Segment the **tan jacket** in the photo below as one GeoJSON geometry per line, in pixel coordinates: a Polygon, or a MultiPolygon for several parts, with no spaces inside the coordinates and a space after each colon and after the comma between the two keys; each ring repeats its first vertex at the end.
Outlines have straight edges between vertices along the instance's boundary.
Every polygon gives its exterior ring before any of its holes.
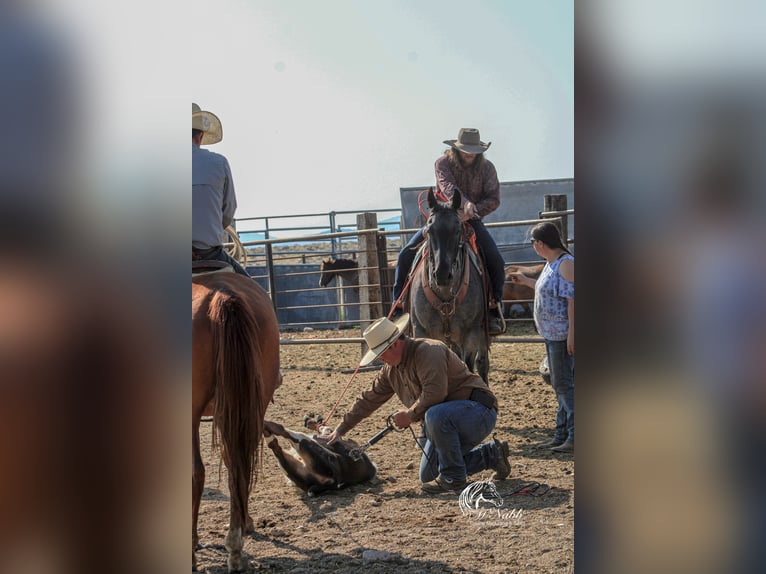
{"type": "Polygon", "coordinates": [[[491,393],[480,376],[469,371],[465,363],[441,341],[429,339],[412,339],[405,336],[405,345],[401,363],[396,366],[385,364],[373,383],[372,388],[362,393],[337,429],[340,435],[345,434],[363,419],[367,417],[384,404],[395,394],[408,409],[408,415],[413,422],[422,420],[426,411],[430,406],[448,401],[469,399],[472,389],[480,388],[491,393]]]}

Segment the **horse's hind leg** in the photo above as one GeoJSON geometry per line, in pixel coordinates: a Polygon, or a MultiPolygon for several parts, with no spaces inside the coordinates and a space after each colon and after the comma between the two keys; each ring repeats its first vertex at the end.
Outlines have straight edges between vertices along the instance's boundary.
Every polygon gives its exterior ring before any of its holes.
{"type": "Polygon", "coordinates": [[[489,359],[487,351],[480,351],[476,357],[476,371],[489,386],[488,374],[489,370],[489,359]]]}
{"type": "Polygon", "coordinates": [[[192,541],[192,571],[196,570],[196,548],[199,541],[197,528],[199,508],[205,479],[205,468],[201,458],[199,434],[199,418],[193,424],[193,508],[192,541]]]}
{"type": "Polygon", "coordinates": [[[228,559],[227,564],[229,573],[246,571],[248,567],[248,562],[246,558],[243,554],[243,536],[247,524],[242,524],[250,519],[247,507],[247,503],[249,495],[249,490],[240,496],[236,496],[237,488],[237,484],[230,468],[229,471],[230,512],[230,518],[229,529],[225,541],[225,546],[228,552],[228,559]],[[245,508],[241,508],[244,503],[245,508]]]}
{"type": "MultiPolygon", "coordinates": [[[[241,523],[242,521],[242,510],[238,507],[239,505],[233,496],[230,502],[231,506],[229,530],[225,539],[225,546],[228,552],[228,557],[227,564],[229,573],[246,571],[248,566],[247,560],[243,553],[243,533],[245,525],[241,523]]],[[[230,491],[233,486],[230,478],[230,491]]]]}
{"type": "Polygon", "coordinates": [[[247,568],[247,561],[242,552],[243,546],[242,526],[230,527],[225,540],[225,546],[228,552],[228,557],[227,564],[229,573],[238,572],[244,572],[247,568]]]}

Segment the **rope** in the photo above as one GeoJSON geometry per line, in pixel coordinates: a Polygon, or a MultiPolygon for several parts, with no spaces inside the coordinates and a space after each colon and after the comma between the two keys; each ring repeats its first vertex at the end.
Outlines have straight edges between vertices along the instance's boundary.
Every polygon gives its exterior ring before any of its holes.
{"type": "Polygon", "coordinates": [[[532,480],[531,482],[523,483],[506,495],[513,496],[521,495],[537,497],[552,493],[571,492],[575,489],[571,488],[553,487],[549,485],[540,483],[532,480]]]}
{"type": "Polygon", "coordinates": [[[245,267],[247,267],[247,252],[244,247],[239,238],[237,231],[230,225],[225,230],[233,244],[231,247],[226,249],[226,252],[245,267]]]}
{"type": "MultiPolygon", "coordinates": [[[[328,415],[323,420],[319,427],[327,427],[327,423],[336,411],[339,404],[354,379],[360,370],[361,365],[357,365],[352,375],[328,415]]],[[[389,320],[396,306],[403,300],[407,293],[412,279],[424,260],[421,257],[421,260],[410,275],[399,297],[392,306],[387,316],[389,320]]]]}
{"type": "Polygon", "coordinates": [[[359,371],[361,365],[357,365],[355,370],[331,410],[318,426],[318,431],[323,427],[328,427],[327,423],[336,411],[339,404],[354,379],[359,371]]]}

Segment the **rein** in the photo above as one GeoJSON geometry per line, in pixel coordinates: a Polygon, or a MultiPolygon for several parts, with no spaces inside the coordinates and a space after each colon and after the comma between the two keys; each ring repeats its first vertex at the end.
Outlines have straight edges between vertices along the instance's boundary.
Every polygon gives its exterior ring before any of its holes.
{"type": "Polygon", "coordinates": [[[448,318],[454,315],[456,306],[461,303],[467,295],[470,277],[470,266],[466,260],[466,246],[464,243],[461,247],[463,270],[462,278],[460,282],[458,290],[449,299],[445,300],[441,299],[433,289],[430,280],[430,274],[426,267],[421,269],[423,291],[430,304],[442,315],[443,319],[448,318]]]}

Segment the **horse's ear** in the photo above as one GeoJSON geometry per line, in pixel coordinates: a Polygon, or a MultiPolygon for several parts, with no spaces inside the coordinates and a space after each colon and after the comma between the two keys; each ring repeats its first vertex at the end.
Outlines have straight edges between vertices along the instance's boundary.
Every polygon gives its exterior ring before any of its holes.
{"type": "Polygon", "coordinates": [[[429,207],[432,211],[437,207],[438,203],[435,196],[433,191],[433,187],[429,187],[428,194],[428,203],[429,207]]]}
{"type": "Polygon", "coordinates": [[[455,187],[454,191],[451,205],[452,209],[457,210],[460,208],[461,202],[461,196],[460,191],[456,188],[455,187]]]}

